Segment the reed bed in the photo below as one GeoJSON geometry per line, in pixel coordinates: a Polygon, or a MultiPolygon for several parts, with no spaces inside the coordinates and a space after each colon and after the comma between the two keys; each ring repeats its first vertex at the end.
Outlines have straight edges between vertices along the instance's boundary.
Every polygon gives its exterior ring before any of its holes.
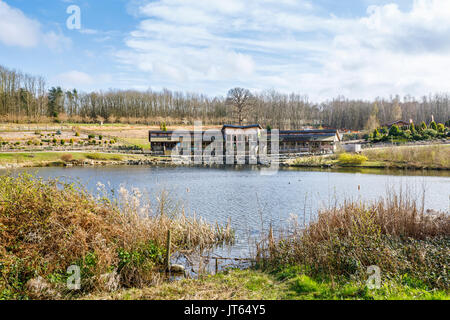
{"type": "Polygon", "coordinates": [[[448,212],[425,212],[421,204],[406,193],[400,194],[390,191],[388,196],[372,203],[366,203],[358,201],[348,201],[339,206],[335,206],[319,211],[315,220],[302,229],[299,225],[293,226],[291,233],[280,235],[276,241],[271,234],[259,244],[258,260],[263,266],[273,268],[290,265],[303,266],[305,272],[315,275],[323,275],[330,278],[336,277],[365,278],[367,267],[374,265],[378,266],[385,277],[407,276],[431,288],[449,289],[450,243],[450,217],[448,212]]]}
{"type": "Polygon", "coordinates": [[[81,270],[82,287],[80,293],[86,293],[98,290],[114,290],[121,287],[141,287],[151,285],[160,280],[163,267],[167,231],[172,230],[172,252],[190,252],[203,250],[227,243],[232,243],[234,235],[229,226],[220,227],[210,225],[201,219],[185,216],[183,212],[171,211],[167,204],[167,196],[160,196],[158,210],[153,211],[151,206],[137,190],[129,191],[121,188],[119,197],[112,201],[107,197],[94,197],[81,187],[54,179],[45,181],[28,174],[23,174],[17,177],[9,176],[0,176],[0,298],[12,299],[23,298],[63,298],[73,293],[66,291],[67,268],[72,265],[78,265],[81,270]]]}

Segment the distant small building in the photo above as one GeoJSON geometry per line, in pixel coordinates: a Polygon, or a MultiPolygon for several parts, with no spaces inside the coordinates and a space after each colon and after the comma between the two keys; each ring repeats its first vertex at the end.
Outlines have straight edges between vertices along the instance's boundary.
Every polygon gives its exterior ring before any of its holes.
{"type": "Polygon", "coordinates": [[[349,143],[351,144],[346,144],[342,145],[343,148],[346,152],[359,153],[361,152],[362,148],[361,144],[349,143]]]}

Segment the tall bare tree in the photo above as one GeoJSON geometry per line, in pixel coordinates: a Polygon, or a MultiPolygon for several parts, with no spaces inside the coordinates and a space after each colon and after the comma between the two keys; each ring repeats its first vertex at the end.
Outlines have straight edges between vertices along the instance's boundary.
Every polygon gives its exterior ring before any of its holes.
{"type": "Polygon", "coordinates": [[[250,91],[247,89],[237,87],[233,89],[229,90],[227,97],[226,104],[233,107],[233,113],[236,115],[239,125],[242,125],[243,121],[252,107],[254,103],[254,98],[250,91]]]}
{"type": "Polygon", "coordinates": [[[113,121],[158,125],[164,121],[169,126],[180,124],[193,124],[194,120],[202,120],[205,125],[220,125],[234,121],[242,125],[245,121],[281,129],[297,129],[307,125],[320,125],[334,128],[355,130],[368,129],[399,119],[407,120],[412,119],[416,124],[424,121],[429,125],[432,114],[438,124],[450,121],[450,94],[444,93],[425,96],[419,99],[409,96],[402,97],[396,96],[386,99],[381,97],[371,101],[365,100],[351,100],[341,96],[319,103],[310,101],[306,95],[281,93],[274,90],[267,90],[253,94],[246,89],[238,88],[230,90],[227,98],[220,96],[215,97],[194,93],[176,92],[168,90],[157,91],[115,90],[87,92],[68,91],[56,88],[48,89],[43,78],[25,74],[15,70],[10,70],[0,65],[0,122],[23,121],[48,121],[66,115],[74,122],[93,122],[100,116],[110,122],[113,121]]]}

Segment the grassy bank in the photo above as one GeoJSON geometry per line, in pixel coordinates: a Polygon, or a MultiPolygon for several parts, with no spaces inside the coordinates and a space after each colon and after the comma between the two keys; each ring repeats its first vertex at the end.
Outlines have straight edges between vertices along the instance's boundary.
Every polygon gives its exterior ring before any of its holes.
{"type": "Polygon", "coordinates": [[[111,162],[117,162],[131,160],[138,160],[146,158],[139,155],[127,155],[123,154],[101,153],[77,152],[40,152],[18,153],[11,153],[0,153],[0,166],[15,165],[31,167],[48,166],[55,166],[64,165],[73,161],[83,161],[88,160],[101,161],[106,163],[111,162]]]}
{"type": "Polygon", "coordinates": [[[329,167],[342,168],[346,167],[367,168],[383,168],[408,169],[450,170],[450,145],[432,145],[428,146],[410,146],[369,149],[363,151],[361,155],[344,154],[340,154],[324,156],[315,156],[298,158],[289,164],[294,167],[329,167]]]}
{"type": "Polygon", "coordinates": [[[400,147],[385,148],[365,150],[362,154],[367,157],[369,161],[381,163],[383,165],[388,167],[409,168],[416,168],[420,169],[424,168],[431,169],[443,169],[450,170],[450,145],[432,145],[430,146],[400,147]]]}
{"type": "Polygon", "coordinates": [[[264,272],[257,270],[231,270],[212,276],[208,276],[198,280],[183,280],[175,282],[161,284],[150,288],[121,290],[113,293],[94,294],[83,297],[83,299],[122,300],[217,300],[312,300],[316,299],[327,300],[448,300],[450,297],[445,290],[430,290],[410,282],[407,277],[385,281],[380,289],[369,290],[364,282],[352,281],[331,281],[317,277],[306,276],[300,267],[288,267],[275,272],[264,272]]]}

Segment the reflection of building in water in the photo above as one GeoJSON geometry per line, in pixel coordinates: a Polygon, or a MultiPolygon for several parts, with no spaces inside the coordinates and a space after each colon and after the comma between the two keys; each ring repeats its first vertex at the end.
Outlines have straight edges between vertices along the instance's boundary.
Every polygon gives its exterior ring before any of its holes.
{"type": "MultiPolygon", "coordinates": [[[[336,151],[337,146],[341,140],[338,130],[299,130],[279,131],[279,154],[315,154],[332,153],[336,151]]],[[[223,149],[224,153],[238,154],[240,150],[245,150],[244,153],[248,155],[254,147],[254,151],[258,152],[258,141],[262,136],[264,132],[260,125],[237,126],[233,125],[224,125],[221,130],[216,133],[221,135],[223,140],[223,149]]],[[[170,155],[172,150],[183,143],[183,137],[178,132],[172,131],[149,131],[149,139],[151,146],[151,151],[156,154],[161,154],[170,155]]],[[[196,147],[194,144],[194,135],[199,132],[189,131],[185,131],[184,135],[190,135],[191,139],[191,151],[195,153],[196,147]]],[[[268,152],[270,152],[271,140],[272,135],[267,131],[267,141],[268,152]]],[[[212,139],[207,139],[208,141],[202,141],[203,150],[211,143],[212,139]]],[[[207,130],[200,133],[202,137],[206,136],[207,130]]]]}

